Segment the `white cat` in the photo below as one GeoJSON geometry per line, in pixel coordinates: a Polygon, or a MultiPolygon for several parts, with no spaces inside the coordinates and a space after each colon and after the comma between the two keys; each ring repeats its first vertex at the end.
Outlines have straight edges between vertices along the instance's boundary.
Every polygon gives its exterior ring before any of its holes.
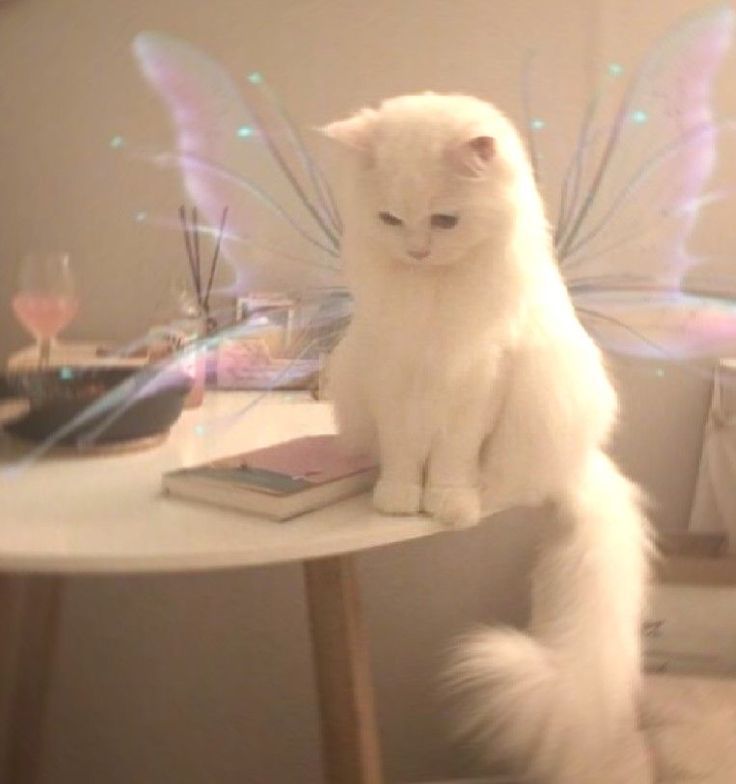
{"type": "Polygon", "coordinates": [[[479,740],[490,756],[503,756],[535,780],[558,784],[629,784],[651,780],[636,728],[640,663],[639,630],[647,568],[647,527],[636,489],[602,452],[616,417],[617,401],[597,347],[579,323],[558,270],[543,208],[523,145],[511,123],[491,105],[470,97],[427,94],[395,98],[325,127],[324,132],[352,149],[351,192],[345,206],[344,264],[355,302],[354,318],[331,363],[328,378],[340,431],[352,449],[376,451],[382,471],[374,492],[374,505],[388,514],[428,513],[452,526],[473,525],[489,512],[521,504],[548,504],[550,524],[534,575],[532,620],[528,635],[514,630],[485,630],[462,641],[452,672],[455,684],[469,693],[462,729],[479,740]]]}

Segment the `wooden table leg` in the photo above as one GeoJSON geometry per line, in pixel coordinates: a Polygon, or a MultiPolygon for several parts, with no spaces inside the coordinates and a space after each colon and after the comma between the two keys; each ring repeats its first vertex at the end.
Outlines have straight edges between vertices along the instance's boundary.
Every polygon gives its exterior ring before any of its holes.
{"type": "Polygon", "coordinates": [[[323,762],[327,784],[381,784],[383,779],[368,650],[360,610],[358,587],[353,556],[345,555],[304,562],[305,582],[318,691],[322,733],[323,762]]]}
{"type": "Polygon", "coordinates": [[[39,778],[47,700],[57,639],[61,601],[61,578],[42,576],[1,576],[0,581],[0,705],[4,727],[3,754],[0,760],[0,781],[9,784],[35,784],[39,778]]]}

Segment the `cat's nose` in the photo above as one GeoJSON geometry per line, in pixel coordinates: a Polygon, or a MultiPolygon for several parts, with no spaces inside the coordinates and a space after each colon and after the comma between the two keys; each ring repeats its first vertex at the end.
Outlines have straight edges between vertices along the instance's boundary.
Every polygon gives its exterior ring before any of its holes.
{"type": "Polygon", "coordinates": [[[422,249],[418,250],[409,250],[408,255],[415,259],[420,260],[429,257],[430,253],[429,249],[422,249]]]}

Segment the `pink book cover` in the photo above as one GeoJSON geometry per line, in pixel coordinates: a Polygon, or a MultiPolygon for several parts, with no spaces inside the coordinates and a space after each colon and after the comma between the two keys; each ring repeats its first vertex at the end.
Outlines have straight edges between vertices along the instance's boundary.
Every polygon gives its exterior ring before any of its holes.
{"type": "Polygon", "coordinates": [[[264,471],[283,475],[295,480],[301,480],[311,485],[320,485],[376,467],[375,460],[368,457],[347,454],[340,449],[337,437],[333,435],[319,435],[299,438],[254,451],[216,461],[212,465],[218,468],[238,468],[257,472],[264,471]]]}

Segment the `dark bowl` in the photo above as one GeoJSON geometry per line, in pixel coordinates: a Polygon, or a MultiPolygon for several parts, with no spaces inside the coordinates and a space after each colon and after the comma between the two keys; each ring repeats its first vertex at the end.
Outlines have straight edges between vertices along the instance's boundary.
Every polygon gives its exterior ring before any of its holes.
{"type": "Polygon", "coordinates": [[[6,430],[16,436],[36,442],[44,441],[52,437],[57,444],[69,446],[112,445],[164,434],[180,416],[185,398],[191,387],[192,379],[179,370],[153,365],[140,367],[118,366],[92,367],[67,366],[35,370],[8,371],[0,376],[0,399],[27,400],[30,409],[25,414],[4,425],[6,430]]]}

